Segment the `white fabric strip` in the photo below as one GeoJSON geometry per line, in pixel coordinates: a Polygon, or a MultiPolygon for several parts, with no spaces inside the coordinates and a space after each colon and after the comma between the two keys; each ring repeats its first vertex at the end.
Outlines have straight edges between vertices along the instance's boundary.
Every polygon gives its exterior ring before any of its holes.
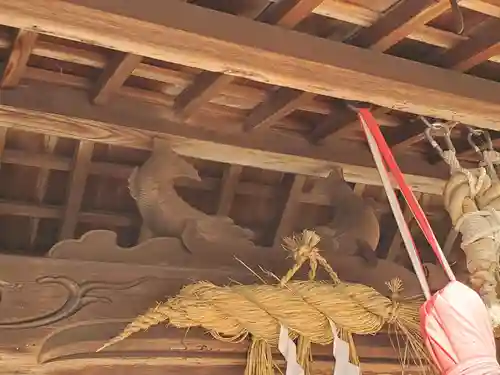
{"type": "Polygon", "coordinates": [[[362,117],[360,116],[361,123],[365,132],[369,146],[378,170],[394,216],[406,248],[420,284],[422,288],[425,297],[429,299],[431,295],[430,289],[426,279],[424,270],[419,258],[413,240],[397,198],[393,188],[383,160],[375,140],[362,117]]]}
{"type": "Polygon", "coordinates": [[[360,368],[357,366],[349,362],[349,344],[341,339],[339,338],[336,326],[331,320],[330,323],[334,339],[333,342],[333,355],[335,359],[334,375],[360,375],[360,368]]]}
{"type": "Polygon", "coordinates": [[[279,350],[285,359],[286,363],[286,375],[304,375],[304,371],[302,367],[298,364],[297,359],[297,349],[294,341],[290,339],[288,330],[285,326],[281,325],[280,332],[278,347],[279,350]]]}

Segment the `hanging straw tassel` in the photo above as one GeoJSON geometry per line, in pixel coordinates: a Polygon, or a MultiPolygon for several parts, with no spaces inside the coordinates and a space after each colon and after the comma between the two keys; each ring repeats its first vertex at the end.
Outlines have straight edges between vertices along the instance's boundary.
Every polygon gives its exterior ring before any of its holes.
{"type": "Polygon", "coordinates": [[[271,348],[269,344],[263,340],[257,339],[254,338],[251,342],[247,357],[247,364],[245,370],[245,375],[274,375],[274,366],[273,364],[271,348]]]}

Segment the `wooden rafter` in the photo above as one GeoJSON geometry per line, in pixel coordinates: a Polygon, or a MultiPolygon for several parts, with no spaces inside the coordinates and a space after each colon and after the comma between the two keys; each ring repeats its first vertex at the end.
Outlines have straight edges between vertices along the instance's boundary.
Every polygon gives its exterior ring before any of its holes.
{"type": "Polygon", "coordinates": [[[386,51],[393,46],[405,38],[420,26],[426,24],[449,9],[450,5],[448,0],[441,0],[437,2],[434,0],[406,0],[402,2],[399,2],[378,20],[368,27],[363,29],[348,41],[349,44],[382,52],[386,51]]]}
{"type": "MultiPolygon", "coordinates": [[[[145,56],[208,70],[229,72],[233,75],[323,95],[370,102],[378,105],[460,122],[481,127],[498,128],[500,121],[499,84],[389,56],[303,34],[187,4],[172,2],[168,14],[153,14],[141,4],[134,2],[123,8],[113,9],[114,13],[129,16],[124,17],[66,3],[43,0],[19,0],[15,2],[1,0],[0,24],[32,30],[35,24],[39,31],[110,47],[125,52],[134,52],[145,56]],[[287,68],[276,70],[274,66],[282,66],[287,68]],[[62,11],[69,17],[59,17],[62,11]]],[[[92,6],[106,10],[113,5],[96,1],[92,6]]]]}
{"type": "MultiPolygon", "coordinates": [[[[352,110],[348,109],[343,105],[339,110],[335,110],[322,121],[315,128],[309,136],[309,139],[314,143],[321,141],[328,137],[338,136],[343,132],[347,131],[355,127],[359,127],[359,121],[356,114],[352,110]]],[[[377,121],[380,116],[384,115],[390,110],[386,108],[377,108],[371,111],[377,121]]]]}
{"type": "MultiPolygon", "coordinates": [[[[323,16],[336,19],[364,27],[369,27],[384,15],[383,13],[371,9],[367,7],[349,2],[337,1],[325,1],[315,9],[315,12],[323,16]]],[[[422,23],[406,36],[409,39],[435,46],[447,49],[452,47],[462,41],[467,40],[467,36],[436,28],[422,23]]],[[[500,8],[497,3],[496,6],[487,4],[486,1],[468,0],[462,0],[459,5],[497,18],[500,17],[500,8]]],[[[491,59],[495,61],[500,61],[500,56],[496,56],[491,59]]]]}
{"type": "Polygon", "coordinates": [[[398,153],[402,151],[407,147],[419,142],[425,138],[424,131],[426,126],[418,119],[409,120],[409,126],[397,131],[398,132],[388,139],[388,143],[394,153],[398,153]]]}
{"type": "Polygon", "coordinates": [[[142,57],[131,53],[121,53],[117,52],[114,56],[99,78],[92,95],[92,101],[96,104],[105,104],[114,91],[121,87],[126,80],[132,73],[135,68],[140,64],[142,57]]]}
{"type": "Polygon", "coordinates": [[[239,165],[230,165],[225,169],[222,181],[221,191],[217,211],[217,215],[225,216],[229,215],[232,203],[237,191],[238,185],[242,171],[243,171],[243,167],[239,165]]]}
{"type": "Polygon", "coordinates": [[[281,88],[271,94],[269,98],[255,108],[251,112],[245,120],[244,125],[244,130],[248,131],[260,128],[269,127],[299,107],[303,103],[310,101],[314,98],[314,94],[306,93],[298,90],[281,88]]]}
{"type": "MultiPolygon", "coordinates": [[[[408,35],[415,27],[428,22],[449,8],[449,2],[444,0],[437,3],[433,0],[407,0],[399,3],[371,26],[360,31],[348,40],[349,44],[382,52],[396,44],[408,35]]],[[[311,93],[285,88],[281,88],[265,102],[258,106],[254,110],[248,117],[246,124],[246,129],[253,129],[259,127],[268,126],[297,109],[298,105],[306,101],[310,101],[314,98],[311,93]]],[[[311,139],[317,141],[355,121],[356,116],[347,110],[341,113],[337,110],[320,125],[318,130],[313,132],[311,139]]]]}
{"type": "MultiPolygon", "coordinates": [[[[434,56],[429,58],[430,61],[434,60],[435,64],[458,71],[465,72],[480,64],[495,55],[500,54],[500,18],[494,18],[489,20],[467,39],[443,53],[438,53],[434,56]]],[[[424,134],[418,130],[421,126],[417,127],[413,127],[409,130],[403,129],[398,137],[397,142],[392,144],[393,150],[397,152],[412,144],[416,143],[424,139],[424,134]]],[[[465,156],[462,152],[460,155],[465,156]]]]}
{"type": "Polygon", "coordinates": [[[94,142],[82,141],[78,145],[74,160],[74,164],[68,189],[68,196],[62,222],[59,239],[61,240],[73,238],[77,223],[80,208],[85,188],[87,177],[88,177],[91,165],[91,160],[94,147],[94,142]]]}
{"type": "MultiPolygon", "coordinates": [[[[175,104],[176,109],[186,118],[190,116],[205,103],[218,93],[220,89],[234,81],[234,77],[218,73],[204,72],[197,77],[194,82],[183,91],[177,98],[175,104]]],[[[293,28],[312,12],[323,0],[284,0],[273,4],[262,12],[256,19],[258,21],[276,25],[288,28],[293,28]]]]}
{"type": "Polygon", "coordinates": [[[466,40],[456,45],[455,47],[436,57],[437,62],[440,66],[453,69],[459,71],[467,71],[496,55],[500,55],[500,19],[492,19],[487,21],[474,33],[466,40]]]}
{"type": "Polygon", "coordinates": [[[8,58],[4,65],[1,75],[0,82],[0,88],[12,87],[17,86],[26,68],[28,60],[37,39],[38,34],[30,31],[22,30],[23,29],[17,31],[14,39],[11,45],[8,58]]]}

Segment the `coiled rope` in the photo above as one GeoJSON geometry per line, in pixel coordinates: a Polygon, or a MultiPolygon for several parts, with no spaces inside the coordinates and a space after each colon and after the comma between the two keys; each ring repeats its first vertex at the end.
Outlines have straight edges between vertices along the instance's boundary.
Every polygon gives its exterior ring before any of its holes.
{"type": "MultiPolygon", "coordinates": [[[[471,140],[474,130],[470,130],[469,141],[476,151],[483,154],[483,162],[480,168],[469,170],[462,167],[456,155],[456,151],[452,144],[449,129],[445,130],[445,139],[448,145],[449,149],[444,152],[430,135],[431,129],[436,129],[436,125],[430,123],[423,119],[428,126],[426,133],[428,140],[449,166],[451,176],[445,186],[443,193],[444,205],[449,214],[455,229],[461,233],[462,237],[461,247],[466,256],[471,286],[478,292],[488,308],[493,325],[497,331],[500,326],[500,302],[497,296],[497,287],[498,261],[500,246],[500,184],[493,163],[500,163],[500,154],[491,148],[481,152],[471,140]]],[[[488,135],[487,140],[491,143],[488,135]]],[[[437,127],[442,127],[439,123],[437,127]]]]}
{"type": "Polygon", "coordinates": [[[246,375],[271,374],[273,369],[270,347],[278,344],[281,325],[288,327],[292,339],[299,338],[297,358],[301,366],[308,372],[310,356],[310,343],[331,344],[333,337],[331,323],[338,327],[351,345],[352,363],[358,363],[351,334],[375,334],[388,324],[407,337],[410,347],[419,358],[427,358],[423,348],[419,325],[419,308],[424,299],[418,298],[404,300],[400,298],[402,283],[398,278],[387,283],[393,298],[387,298],[369,286],[341,282],[316,247],[321,239],[314,232],[305,230],[300,236],[285,239],[283,247],[293,254],[295,265],[276,285],[240,285],[218,286],[208,282],[200,282],[184,287],[178,295],[152,308],[129,324],[122,333],[104,345],[99,351],[126,338],[133,334],[163,322],[179,328],[202,327],[208,330],[216,339],[237,342],[251,336],[252,342],[249,352],[246,375]],[[310,266],[309,281],[290,281],[296,272],[307,260],[310,266]],[[331,282],[313,281],[319,264],[330,276],[331,282]]]}

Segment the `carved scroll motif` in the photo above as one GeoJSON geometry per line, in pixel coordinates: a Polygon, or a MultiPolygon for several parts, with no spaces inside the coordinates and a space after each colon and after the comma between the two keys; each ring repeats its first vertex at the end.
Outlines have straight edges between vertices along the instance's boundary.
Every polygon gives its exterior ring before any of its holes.
{"type": "MultiPolygon", "coordinates": [[[[75,314],[82,309],[87,306],[94,303],[110,303],[111,299],[109,297],[92,294],[92,292],[114,290],[125,290],[136,286],[151,278],[145,277],[126,283],[114,283],[98,281],[87,281],[79,283],[65,276],[45,276],[37,279],[36,283],[40,285],[55,285],[63,287],[67,294],[64,302],[58,307],[51,311],[23,319],[4,320],[0,321],[0,329],[19,329],[34,328],[49,325],[58,322],[75,314]]],[[[20,288],[27,286],[24,283],[20,288]]],[[[20,292],[18,289],[12,293],[20,292]]]]}

